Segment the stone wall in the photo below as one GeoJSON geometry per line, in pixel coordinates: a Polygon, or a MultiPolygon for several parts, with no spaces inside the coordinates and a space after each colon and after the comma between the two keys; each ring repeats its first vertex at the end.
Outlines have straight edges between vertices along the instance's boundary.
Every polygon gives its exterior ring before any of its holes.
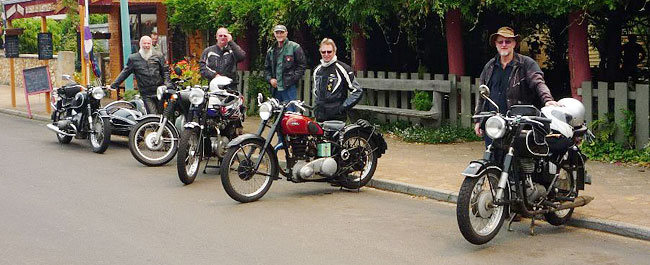
{"type": "MultiPolygon", "coordinates": [[[[57,55],[54,55],[54,58],[50,60],[38,60],[38,56],[34,54],[23,54],[18,58],[14,58],[14,63],[16,87],[18,89],[24,88],[23,83],[22,71],[25,69],[47,65],[50,71],[51,80],[53,87],[60,86],[61,74],[67,74],[74,75],[74,52],[61,52],[57,55]]],[[[0,54],[0,85],[10,85],[10,59],[5,57],[4,54],[0,54]]]]}
{"type": "MultiPolygon", "coordinates": [[[[15,79],[16,83],[16,88],[19,89],[24,88],[23,83],[22,70],[35,67],[44,66],[46,62],[49,67],[51,77],[53,86],[55,86],[56,82],[57,73],[57,62],[58,56],[54,54],[54,59],[48,60],[38,60],[38,56],[34,54],[21,54],[19,58],[14,58],[15,79]]],[[[10,85],[10,59],[5,57],[3,53],[0,57],[0,85],[10,85]]]]}

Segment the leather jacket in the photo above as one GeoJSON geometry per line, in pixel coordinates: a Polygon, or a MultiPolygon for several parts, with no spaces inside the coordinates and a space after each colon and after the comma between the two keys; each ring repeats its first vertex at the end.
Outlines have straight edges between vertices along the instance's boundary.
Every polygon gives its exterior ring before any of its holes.
{"type": "MultiPolygon", "coordinates": [[[[539,108],[543,107],[546,102],[554,100],[549,89],[544,80],[543,73],[536,61],[527,56],[515,53],[513,60],[514,65],[509,77],[508,86],[506,93],[506,97],[507,107],[509,108],[513,105],[525,104],[534,105],[539,108]]],[[[496,60],[500,59],[499,54],[486,64],[480,76],[480,85],[488,84],[492,75],[495,65],[496,60]]],[[[478,97],[478,102],[474,113],[478,113],[485,110],[484,105],[485,100],[481,97],[478,97]]]]}
{"type": "Polygon", "coordinates": [[[117,88],[127,77],[133,73],[135,74],[135,78],[137,82],[138,89],[143,97],[155,95],[157,87],[163,85],[168,87],[172,87],[170,79],[169,68],[161,54],[155,51],[154,51],[152,56],[148,60],[144,60],[140,53],[136,53],[129,55],[126,66],[111,85],[112,88],[117,88]]]}

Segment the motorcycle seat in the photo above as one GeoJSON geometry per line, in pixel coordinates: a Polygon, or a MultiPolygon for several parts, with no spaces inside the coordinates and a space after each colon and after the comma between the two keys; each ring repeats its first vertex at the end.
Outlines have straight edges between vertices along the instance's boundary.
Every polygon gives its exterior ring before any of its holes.
{"type": "Polygon", "coordinates": [[[337,131],[342,130],[345,126],[346,125],[345,122],[336,120],[333,120],[329,121],[324,121],[322,124],[322,126],[323,130],[330,131],[337,131]]]}

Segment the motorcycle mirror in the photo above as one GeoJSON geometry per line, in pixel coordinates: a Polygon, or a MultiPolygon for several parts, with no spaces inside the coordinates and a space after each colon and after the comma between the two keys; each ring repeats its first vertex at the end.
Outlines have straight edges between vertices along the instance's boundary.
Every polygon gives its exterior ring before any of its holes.
{"type": "Polygon", "coordinates": [[[182,69],[181,71],[180,66],[179,68],[178,66],[174,68],[174,71],[176,75],[181,76],[182,74],[182,69]]]}
{"type": "Polygon", "coordinates": [[[257,99],[258,105],[261,105],[263,101],[263,97],[264,98],[262,93],[258,93],[257,95],[257,99]]]}
{"type": "Polygon", "coordinates": [[[490,94],[490,90],[488,86],[486,85],[480,85],[479,90],[480,94],[484,97],[489,97],[490,94]]]}

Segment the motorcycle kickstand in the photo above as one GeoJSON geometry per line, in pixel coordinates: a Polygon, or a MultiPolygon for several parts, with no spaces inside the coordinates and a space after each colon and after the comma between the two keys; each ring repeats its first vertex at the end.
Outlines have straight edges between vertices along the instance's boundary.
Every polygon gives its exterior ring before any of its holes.
{"type": "Polygon", "coordinates": [[[206,162],[206,163],[204,167],[203,174],[207,174],[207,173],[206,169],[207,170],[210,159],[209,155],[206,162]]]}
{"type": "Polygon", "coordinates": [[[513,223],[515,218],[517,214],[515,213],[511,215],[508,222],[508,226],[507,230],[510,232],[514,231],[511,227],[512,223],[513,223]]]}
{"type": "Polygon", "coordinates": [[[534,232],[535,222],[536,217],[534,214],[531,218],[530,233],[531,236],[535,236],[535,230],[534,232]]]}

